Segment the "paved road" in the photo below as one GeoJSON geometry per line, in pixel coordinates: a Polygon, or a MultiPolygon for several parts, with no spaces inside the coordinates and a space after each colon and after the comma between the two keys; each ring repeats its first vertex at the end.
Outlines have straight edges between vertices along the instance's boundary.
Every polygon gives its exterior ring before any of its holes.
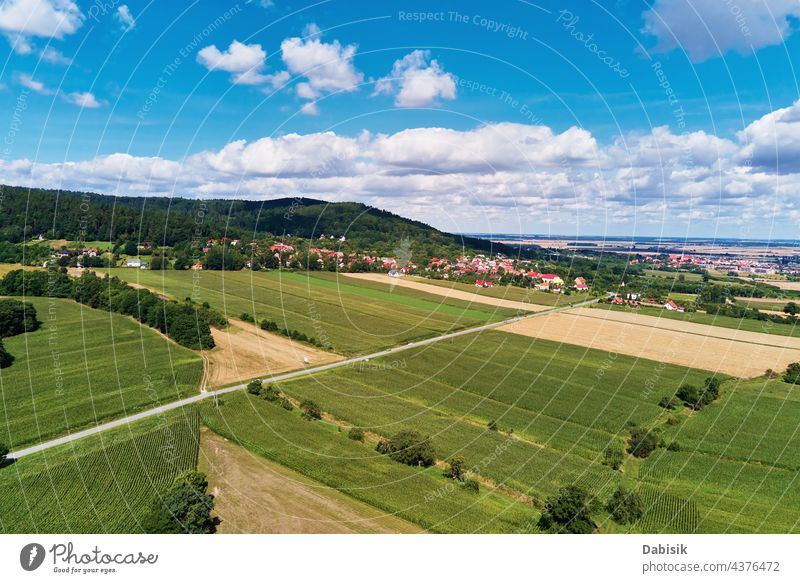
{"type": "MultiPolygon", "coordinates": [[[[276,382],[291,379],[357,363],[450,339],[491,329],[522,320],[546,315],[595,303],[600,300],[592,299],[575,304],[543,311],[530,313],[504,320],[405,344],[367,355],[355,357],[323,365],[298,370],[264,378],[262,382],[276,382]]],[[[248,383],[244,383],[198,394],[190,397],[175,401],[81,431],[12,452],[7,457],[17,459],[117,427],[217,396],[245,389],[248,383]]]]}

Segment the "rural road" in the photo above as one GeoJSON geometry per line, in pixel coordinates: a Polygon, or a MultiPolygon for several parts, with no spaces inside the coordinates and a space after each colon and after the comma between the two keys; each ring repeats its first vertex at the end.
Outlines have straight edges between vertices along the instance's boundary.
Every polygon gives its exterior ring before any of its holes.
{"type": "MultiPolygon", "coordinates": [[[[361,362],[450,339],[495,328],[526,319],[543,316],[596,303],[600,299],[591,299],[579,303],[537,312],[533,312],[501,321],[461,330],[426,339],[415,341],[367,355],[355,357],[323,365],[298,370],[264,378],[262,382],[279,382],[361,362]]],[[[17,459],[93,435],[143,419],[217,396],[245,389],[248,383],[244,383],[199,394],[152,408],[77,432],[9,453],[8,459],[17,459]]]]}

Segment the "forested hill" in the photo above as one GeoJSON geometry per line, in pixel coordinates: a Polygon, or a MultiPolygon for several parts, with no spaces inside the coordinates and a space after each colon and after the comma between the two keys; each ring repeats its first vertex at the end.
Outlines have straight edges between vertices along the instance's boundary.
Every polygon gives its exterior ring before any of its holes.
{"type": "Polygon", "coordinates": [[[425,224],[358,203],[332,203],[306,198],[286,198],[264,201],[154,197],[118,197],[99,194],[3,186],[0,201],[0,240],[18,242],[42,236],[49,239],[117,241],[121,240],[150,241],[163,246],[185,245],[189,242],[226,235],[232,238],[260,237],[268,233],[277,237],[292,236],[315,240],[322,235],[345,236],[352,245],[366,251],[389,254],[406,245],[415,257],[454,254],[460,250],[514,254],[516,249],[484,240],[444,233],[425,224]]]}

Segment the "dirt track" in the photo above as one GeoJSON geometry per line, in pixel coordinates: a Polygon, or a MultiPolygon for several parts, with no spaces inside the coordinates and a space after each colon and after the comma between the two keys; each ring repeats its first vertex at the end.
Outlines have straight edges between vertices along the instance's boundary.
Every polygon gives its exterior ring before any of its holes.
{"type": "Polygon", "coordinates": [[[368,280],[400,287],[408,288],[440,296],[498,307],[532,312],[548,310],[553,307],[479,295],[478,294],[419,282],[398,277],[392,277],[379,273],[350,273],[345,275],[352,278],[368,280]]]}
{"type": "Polygon", "coordinates": [[[265,332],[255,325],[231,319],[228,328],[223,330],[212,328],[212,332],[216,345],[213,350],[204,352],[204,356],[207,360],[207,383],[209,389],[253,378],[268,376],[282,372],[337,361],[343,357],[291,341],[286,337],[265,332]],[[309,362],[304,364],[304,357],[308,358],[309,362]]]}
{"type": "Polygon", "coordinates": [[[504,326],[498,329],[527,336],[582,346],[695,368],[719,372],[745,378],[763,375],[767,369],[784,370],[789,363],[800,361],[800,338],[755,333],[636,314],[584,308],[579,308],[561,313],[532,318],[504,326]]]}
{"type": "Polygon", "coordinates": [[[216,496],[215,512],[221,519],[219,533],[399,533],[422,532],[418,526],[354,500],[339,492],[315,482],[293,471],[255,455],[208,430],[201,432],[200,469],[208,474],[211,492],[216,496]]]}

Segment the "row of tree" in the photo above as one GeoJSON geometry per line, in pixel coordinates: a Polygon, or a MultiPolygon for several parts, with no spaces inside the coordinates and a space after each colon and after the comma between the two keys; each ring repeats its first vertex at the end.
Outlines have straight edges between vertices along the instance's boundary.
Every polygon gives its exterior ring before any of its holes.
{"type": "Polygon", "coordinates": [[[160,331],[182,345],[196,350],[213,348],[215,345],[210,326],[221,326],[227,323],[224,317],[207,307],[188,302],[178,302],[160,298],[148,290],[134,288],[118,278],[105,275],[102,279],[92,272],[85,272],[78,278],[71,277],[61,271],[50,269],[39,271],[13,270],[0,280],[0,294],[14,296],[36,296],[72,299],[89,307],[123,314],[134,318],[140,322],[160,331]]]}

